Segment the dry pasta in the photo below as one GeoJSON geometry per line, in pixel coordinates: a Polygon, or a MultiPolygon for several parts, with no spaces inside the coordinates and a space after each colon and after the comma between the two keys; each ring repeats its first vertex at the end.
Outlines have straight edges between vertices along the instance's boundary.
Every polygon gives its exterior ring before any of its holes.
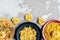
{"type": "Polygon", "coordinates": [[[12,17],[12,22],[15,24],[19,24],[20,23],[20,19],[16,17],[14,17],[13,19],[12,17]]]}
{"type": "Polygon", "coordinates": [[[54,22],[50,22],[52,23],[49,23],[45,29],[44,34],[47,39],[48,40],[60,40],[60,23],[54,22]]]}
{"type": "Polygon", "coordinates": [[[39,25],[44,25],[45,23],[45,19],[43,18],[38,18],[37,22],[38,22],[39,25]]]}
{"type": "Polygon", "coordinates": [[[20,31],[20,40],[36,40],[36,37],[37,33],[35,29],[34,29],[29,26],[29,27],[22,28],[24,29],[20,31]]]}
{"type": "Polygon", "coordinates": [[[33,17],[32,14],[28,13],[24,16],[26,21],[32,21],[33,17]]]}
{"type": "Polygon", "coordinates": [[[13,38],[14,34],[14,27],[13,23],[9,20],[5,18],[0,18],[0,40],[9,40],[13,38]]]}

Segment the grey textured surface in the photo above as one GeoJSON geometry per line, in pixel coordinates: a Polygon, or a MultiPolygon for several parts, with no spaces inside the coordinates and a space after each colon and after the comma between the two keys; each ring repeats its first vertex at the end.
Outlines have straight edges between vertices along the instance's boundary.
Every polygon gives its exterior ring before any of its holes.
{"type": "Polygon", "coordinates": [[[49,19],[58,19],[59,17],[59,11],[58,7],[59,5],[58,0],[26,0],[25,3],[28,4],[29,4],[29,6],[33,8],[31,13],[35,16],[37,17],[41,17],[46,14],[52,13],[52,16],[49,17],[49,19]]]}
{"type": "MultiPolygon", "coordinates": [[[[24,5],[28,5],[29,8],[32,8],[31,14],[33,14],[34,17],[35,19],[36,17],[41,17],[46,14],[52,13],[52,16],[49,17],[49,19],[58,19],[59,18],[59,9],[58,6],[59,6],[58,0],[24,0],[24,3],[23,3],[24,5]]],[[[21,0],[0,0],[0,15],[2,11],[2,14],[8,14],[9,15],[9,17],[13,17],[18,15],[18,13],[21,14],[22,11],[22,15],[24,15],[26,13],[25,11],[26,11],[25,9],[21,8],[21,6],[19,6],[20,2],[21,2],[21,0]],[[24,12],[25,12],[25,13],[24,12]]],[[[23,16],[20,16],[20,17],[23,17],[23,16]]],[[[26,7],[25,8],[26,8],[26,7]]]]}

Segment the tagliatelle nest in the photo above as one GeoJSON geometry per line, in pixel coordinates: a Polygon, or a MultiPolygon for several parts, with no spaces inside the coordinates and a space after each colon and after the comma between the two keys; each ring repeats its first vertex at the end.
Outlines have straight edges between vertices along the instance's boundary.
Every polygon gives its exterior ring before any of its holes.
{"type": "Polygon", "coordinates": [[[40,25],[44,25],[45,23],[45,19],[43,18],[38,18],[37,23],[40,25]]]}
{"type": "Polygon", "coordinates": [[[32,14],[28,13],[27,13],[24,18],[25,18],[26,21],[32,21],[33,18],[32,14]]]}
{"type": "Polygon", "coordinates": [[[9,20],[5,18],[0,18],[0,40],[11,40],[12,39],[14,35],[14,31],[15,31],[13,23],[9,20]]]}
{"type": "Polygon", "coordinates": [[[12,17],[12,22],[15,24],[19,24],[20,23],[20,19],[16,17],[14,17],[13,19],[12,17]]]}

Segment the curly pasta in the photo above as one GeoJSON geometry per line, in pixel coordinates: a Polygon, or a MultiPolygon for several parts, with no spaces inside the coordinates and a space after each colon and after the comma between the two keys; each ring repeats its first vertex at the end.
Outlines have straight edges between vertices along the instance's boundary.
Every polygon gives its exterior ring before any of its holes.
{"type": "Polygon", "coordinates": [[[32,14],[28,13],[24,16],[24,17],[26,21],[32,21],[33,17],[32,14]]]}
{"type": "Polygon", "coordinates": [[[12,17],[12,22],[15,24],[19,24],[20,23],[20,19],[16,17],[14,17],[13,19],[12,17]]]}
{"type": "Polygon", "coordinates": [[[11,40],[9,39],[13,38],[14,34],[14,27],[13,23],[9,20],[5,18],[0,18],[0,40],[8,40],[6,39],[11,40]]]}
{"type": "Polygon", "coordinates": [[[46,20],[43,18],[38,18],[38,20],[37,21],[39,25],[44,25],[46,20]]]}
{"type": "Polygon", "coordinates": [[[20,40],[36,40],[36,37],[37,33],[35,29],[34,29],[29,26],[29,27],[22,28],[24,29],[20,31],[20,40]]]}
{"type": "Polygon", "coordinates": [[[47,39],[48,40],[60,40],[60,23],[54,22],[52,22],[48,24],[44,32],[44,34],[47,39]]]}

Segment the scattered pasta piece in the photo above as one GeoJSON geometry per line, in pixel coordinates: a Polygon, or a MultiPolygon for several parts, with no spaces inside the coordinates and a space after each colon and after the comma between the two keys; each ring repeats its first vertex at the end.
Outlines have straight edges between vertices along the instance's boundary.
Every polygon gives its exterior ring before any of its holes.
{"type": "Polygon", "coordinates": [[[45,21],[45,19],[41,18],[40,18],[37,20],[38,24],[43,25],[44,25],[45,21]]]}
{"type": "Polygon", "coordinates": [[[25,20],[28,21],[32,21],[33,17],[32,14],[29,13],[25,15],[25,20]]]}
{"type": "Polygon", "coordinates": [[[35,29],[34,29],[29,26],[29,27],[22,28],[24,29],[20,31],[20,40],[36,40],[37,33],[35,29]]]}
{"type": "Polygon", "coordinates": [[[19,24],[20,23],[20,19],[16,17],[14,17],[13,19],[12,17],[12,22],[15,24],[19,24]]]}

